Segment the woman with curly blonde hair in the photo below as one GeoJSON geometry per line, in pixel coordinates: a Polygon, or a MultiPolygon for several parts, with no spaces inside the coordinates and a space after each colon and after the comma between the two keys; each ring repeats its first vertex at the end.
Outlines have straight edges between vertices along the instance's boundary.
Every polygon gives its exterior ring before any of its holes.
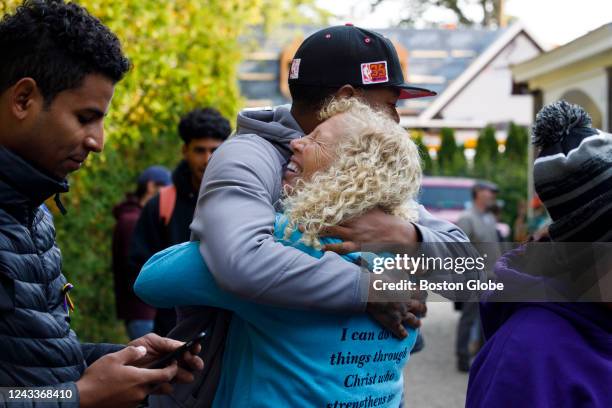
{"type": "MultiPolygon", "coordinates": [[[[168,248],[152,257],[143,268],[134,287],[137,294],[145,301],[157,307],[208,305],[234,311],[225,348],[220,382],[215,394],[213,407],[347,407],[356,406],[399,407],[403,386],[402,372],[416,340],[417,330],[407,327],[408,337],[398,340],[364,313],[329,313],[291,310],[259,304],[235,297],[219,288],[201,256],[196,241],[168,248]]],[[[286,212],[277,216],[274,234],[278,242],[301,249],[305,256],[322,257],[320,245],[339,240],[319,237],[324,228],[334,226],[374,208],[411,220],[416,218],[415,198],[421,181],[421,169],[417,147],[399,125],[355,99],[338,99],[330,102],[321,112],[324,121],[308,136],[291,142],[293,153],[284,180],[287,195],[283,202],[286,212]]],[[[347,262],[358,262],[359,253],[344,256],[347,262]]]]}
{"type": "MultiPolygon", "coordinates": [[[[321,112],[321,118],[329,120],[322,126],[338,128],[337,134],[331,136],[322,149],[329,158],[333,158],[331,163],[322,162],[319,171],[298,180],[295,187],[289,186],[290,193],[284,201],[285,213],[290,221],[287,227],[289,233],[298,226],[302,225],[304,242],[318,249],[320,245],[317,237],[325,227],[336,226],[377,206],[390,214],[399,216],[409,221],[416,221],[417,211],[414,199],[418,193],[422,175],[418,150],[403,128],[385,116],[378,113],[355,98],[332,100],[321,112]]],[[[293,155],[291,163],[295,163],[306,143],[316,143],[322,132],[320,128],[310,135],[292,142],[293,155]]]]}

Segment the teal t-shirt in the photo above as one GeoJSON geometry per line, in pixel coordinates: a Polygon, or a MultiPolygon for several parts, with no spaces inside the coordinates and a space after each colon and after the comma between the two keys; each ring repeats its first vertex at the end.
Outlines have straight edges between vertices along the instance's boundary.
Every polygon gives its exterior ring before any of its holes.
{"type": "MultiPolygon", "coordinates": [[[[394,338],[391,333],[381,327],[366,314],[327,313],[293,310],[263,305],[243,300],[220,289],[201,257],[197,242],[188,242],[171,247],[153,256],[144,266],[134,286],[135,291],[144,301],[157,307],[168,307],[194,305],[207,305],[231,310],[235,313],[230,326],[223,359],[223,368],[213,406],[217,408],[290,407],[328,407],[332,408],[367,407],[399,407],[403,388],[402,370],[408,360],[416,339],[417,330],[408,329],[409,336],[402,340],[394,338]]],[[[274,233],[278,240],[318,258],[324,254],[299,242],[301,234],[296,230],[287,241],[282,238],[286,219],[278,214],[274,233]]],[[[353,254],[346,257],[347,261],[356,259],[353,254]]]]}

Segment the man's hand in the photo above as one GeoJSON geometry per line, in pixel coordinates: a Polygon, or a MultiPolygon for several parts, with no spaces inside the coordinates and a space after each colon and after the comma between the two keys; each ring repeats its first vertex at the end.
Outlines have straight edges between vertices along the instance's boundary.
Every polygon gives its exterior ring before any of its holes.
{"type": "Polygon", "coordinates": [[[133,366],[135,362],[142,360],[147,352],[145,347],[137,347],[129,346],[119,352],[108,354],[100,358],[87,368],[80,380],[76,382],[79,394],[81,408],[125,408],[136,407],[151,393],[156,390],[167,393],[171,391],[170,381],[177,375],[178,366],[175,361],[169,366],[162,369],[146,369],[133,366]]]}
{"type": "MultiPolygon", "coordinates": [[[[339,226],[325,228],[321,235],[340,238],[344,242],[337,244],[328,244],[324,246],[324,250],[344,254],[359,251],[363,243],[384,243],[409,246],[420,241],[420,236],[414,224],[392,215],[386,213],[379,208],[375,208],[358,217],[352,219],[339,226]]],[[[417,316],[424,317],[426,310],[425,302],[413,299],[405,302],[368,302],[366,311],[385,328],[401,339],[407,337],[407,332],[403,324],[416,328],[420,327],[421,323],[417,316]]]]}
{"type": "Polygon", "coordinates": [[[361,216],[352,219],[339,226],[328,227],[320,235],[340,238],[344,242],[337,244],[328,244],[324,246],[323,250],[344,254],[359,251],[363,243],[390,243],[404,245],[409,245],[420,241],[419,235],[417,229],[413,224],[393,215],[389,215],[379,208],[374,208],[361,216]]]}
{"type": "MultiPolygon", "coordinates": [[[[132,364],[138,367],[145,367],[149,364],[165,356],[184,344],[184,342],[168,338],[163,338],[154,333],[150,333],[127,344],[130,346],[143,346],[146,350],[146,355],[132,364]]],[[[180,383],[188,383],[194,380],[193,374],[190,372],[196,370],[202,370],[203,366],[203,362],[198,355],[201,349],[200,344],[195,344],[193,348],[184,354],[182,359],[179,363],[178,370],[176,376],[176,381],[180,383]]]]}
{"type": "Polygon", "coordinates": [[[406,324],[414,328],[420,327],[421,323],[417,315],[423,317],[427,310],[425,303],[418,300],[411,300],[407,302],[368,302],[366,311],[382,326],[391,332],[397,337],[401,339],[405,338],[408,334],[404,324],[406,324]]]}

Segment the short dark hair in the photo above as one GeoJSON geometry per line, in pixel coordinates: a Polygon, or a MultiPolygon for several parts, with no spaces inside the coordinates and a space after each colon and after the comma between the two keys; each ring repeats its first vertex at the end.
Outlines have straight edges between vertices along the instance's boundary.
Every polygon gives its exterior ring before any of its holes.
{"type": "Polygon", "coordinates": [[[187,144],[193,139],[212,138],[224,141],[228,138],[231,133],[231,127],[229,121],[224,117],[214,108],[205,108],[203,109],[195,109],[183,116],[180,121],[178,128],[181,139],[187,144]]]}
{"type": "Polygon", "coordinates": [[[26,0],[14,13],[5,15],[0,22],[0,94],[22,78],[30,77],[35,80],[48,106],[57,94],[62,91],[79,87],[87,74],[96,73],[104,75],[115,83],[121,80],[130,67],[129,60],[123,55],[118,38],[96,18],[92,16],[82,7],[73,3],[66,4],[61,0],[26,0]]]}
{"type": "Polygon", "coordinates": [[[317,111],[321,110],[339,89],[338,87],[322,87],[299,84],[289,84],[289,89],[292,99],[292,104],[317,111]]]}

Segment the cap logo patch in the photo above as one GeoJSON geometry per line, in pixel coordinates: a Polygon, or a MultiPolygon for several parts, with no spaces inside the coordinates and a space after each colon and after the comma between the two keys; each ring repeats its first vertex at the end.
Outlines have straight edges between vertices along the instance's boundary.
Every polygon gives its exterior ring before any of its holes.
{"type": "Polygon", "coordinates": [[[389,82],[387,67],[387,61],[376,61],[378,62],[363,63],[361,66],[362,84],[371,84],[389,82]]]}
{"type": "Polygon", "coordinates": [[[301,59],[297,58],[299,59],[293,59],[292,62],[290,72],[289,79],[298,79],[299,77],[299,70],[301,59]]]}

